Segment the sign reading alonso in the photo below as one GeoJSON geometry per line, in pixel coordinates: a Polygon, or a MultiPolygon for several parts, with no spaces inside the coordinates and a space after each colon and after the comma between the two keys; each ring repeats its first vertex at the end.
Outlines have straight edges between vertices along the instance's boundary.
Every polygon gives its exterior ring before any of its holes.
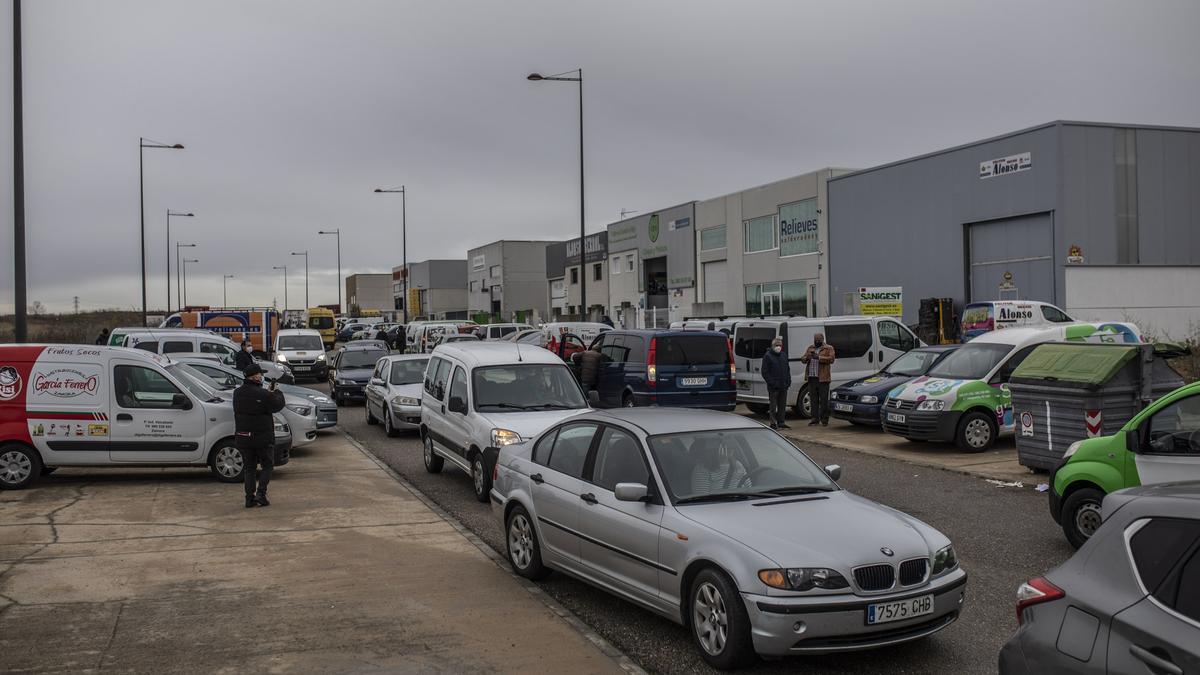
{"type": "Polygon", "coordinates": [[[979,164],[979,178],[984,179],[1032,169],[1031,152],[1025,152],[1020,154],[984,161],[979,164]]]}

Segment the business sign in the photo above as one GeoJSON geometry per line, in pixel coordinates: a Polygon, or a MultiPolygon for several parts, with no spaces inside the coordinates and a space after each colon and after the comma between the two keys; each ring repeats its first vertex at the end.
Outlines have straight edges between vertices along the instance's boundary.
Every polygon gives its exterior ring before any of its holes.
{"type": "Polygon", "coordinates": [[[650,216],[648,227],[648,235],[650,242],[657,242],[660,232],[660,221],[658,213],[650,216]]]}
{"type": "Polygon", "coordinates": [[[984,179],[1032,169],[1031,152],[1025,152],[1020,154],[984,161],[979,164],[979,179],[984,179]]]}
{"type": "Polygon", "coordinates": [[[669,221],[669,230],[672,231],[683,228],[690,227],[691,223],[690,216],[669,221]]]}
{"type": "Polygon", "coordinates": [[[779,227],[780,257],[817,252],[819,247],[817,200],[814,198],[786,205],[779,206],[779,227]]]}
{"type": "MultiPolygon", "coordinates": [[[[589,235],[584,239],[585,259],[588,263],[605,261],[607,254],[608,232],[601,232],[589,235]]],[[[580,240],[576,238],[565,243],[565,265],[570,266],[580,265],[580,240]]]]}
{"type": "Polygon", "coordinates": [[[862,287],[858,289],[859,313],[863,315],[878,316],[902,316],[902,287],[862,287]]]}
{"type": "Polygon", "coordinates": [[[472,270],[482,270],[486,266],[486,262],[485,255],[479,255],[473,257],[472,262],[472,270]]]}
{"type": "MultiPolygon", "coordinates": [[[[607,231],[607,254],[622,253],[626,251],[637,251],[640,264],[659,258],[665,258],[667,288],[690,288],[695,286],[695,229],[697,224],[694,203],[690,202],[681,205],[645,214],[611,225],[607,231]]],[[[622,301],[635,302],[637,298],[614,298],[614,303],[622,301]]],[[[639,287],[643,287],[645,280],[644,275],[639,273],[639,287]]]]}

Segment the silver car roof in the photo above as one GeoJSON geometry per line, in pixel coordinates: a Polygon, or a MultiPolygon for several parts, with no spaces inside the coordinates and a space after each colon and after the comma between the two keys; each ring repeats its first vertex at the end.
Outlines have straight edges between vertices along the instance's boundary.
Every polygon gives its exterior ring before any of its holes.
{"type": "Polygon", "coordinates": [[[461,341],[437,345],[431,356],[445,355],[454,358],[471,367],[494,365],[505,365],[522,363],[529,364],[552,364],[565,365],[563,360],[551,352],[541,347],[504,342],[461,341]]]}
{"type": "Polygon", "coordinates": [[[646,407],[642,408],[618,408],[602,410],[590,410],[578,416],[602,421],[609,420],[639,428],[647,435],[652,435],[701,431],[762,428],[761,424],[744,416],[730,413],[680,408],[646,407]]]}

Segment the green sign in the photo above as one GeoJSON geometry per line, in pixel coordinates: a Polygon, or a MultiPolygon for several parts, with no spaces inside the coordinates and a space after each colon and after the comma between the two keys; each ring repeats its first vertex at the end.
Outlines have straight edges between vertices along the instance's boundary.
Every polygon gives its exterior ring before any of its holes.
{"type": "Polygon", "coordinates": [[[657,241],[660,229],[658,214],[654,214],[649,217],[648,234],[649,238],[652,243],[657,241]]]}

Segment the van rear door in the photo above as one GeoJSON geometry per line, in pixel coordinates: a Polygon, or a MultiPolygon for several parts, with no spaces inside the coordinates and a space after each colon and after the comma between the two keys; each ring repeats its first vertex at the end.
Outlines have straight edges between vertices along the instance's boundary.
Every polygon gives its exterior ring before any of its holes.
{"type": "Polygon", "coordinates": [[[687,334],[663,335],[652,338],[655,350],[657,401],[658,405],[717,408],[735,404],[735,387],[730,378],[730,358],[728,341],[722,334],[707,332],[692,332],[687,334]]]}
{"type": "Polygon", "coordinates": [[[146,463],[195,463],[201,461],[206,450],[203,446],[206,426],[205,412],[202,403],[196,400],[162,371],[144,362],[114,358],[110,365],[112,377],[110,440],[109,456],[113,462],[146,463]]]}
{"type": "Polygon", "coordinates": [[[770,347],[772,340],[780,334],[781,323],[772,321],[746,321],[737,323],[734,332],[734,354],[737,366],[736,383],[739,401],[745,399],[765,403],[767,399],[767,389],[761,375],[762,358],[770,347]]]}

